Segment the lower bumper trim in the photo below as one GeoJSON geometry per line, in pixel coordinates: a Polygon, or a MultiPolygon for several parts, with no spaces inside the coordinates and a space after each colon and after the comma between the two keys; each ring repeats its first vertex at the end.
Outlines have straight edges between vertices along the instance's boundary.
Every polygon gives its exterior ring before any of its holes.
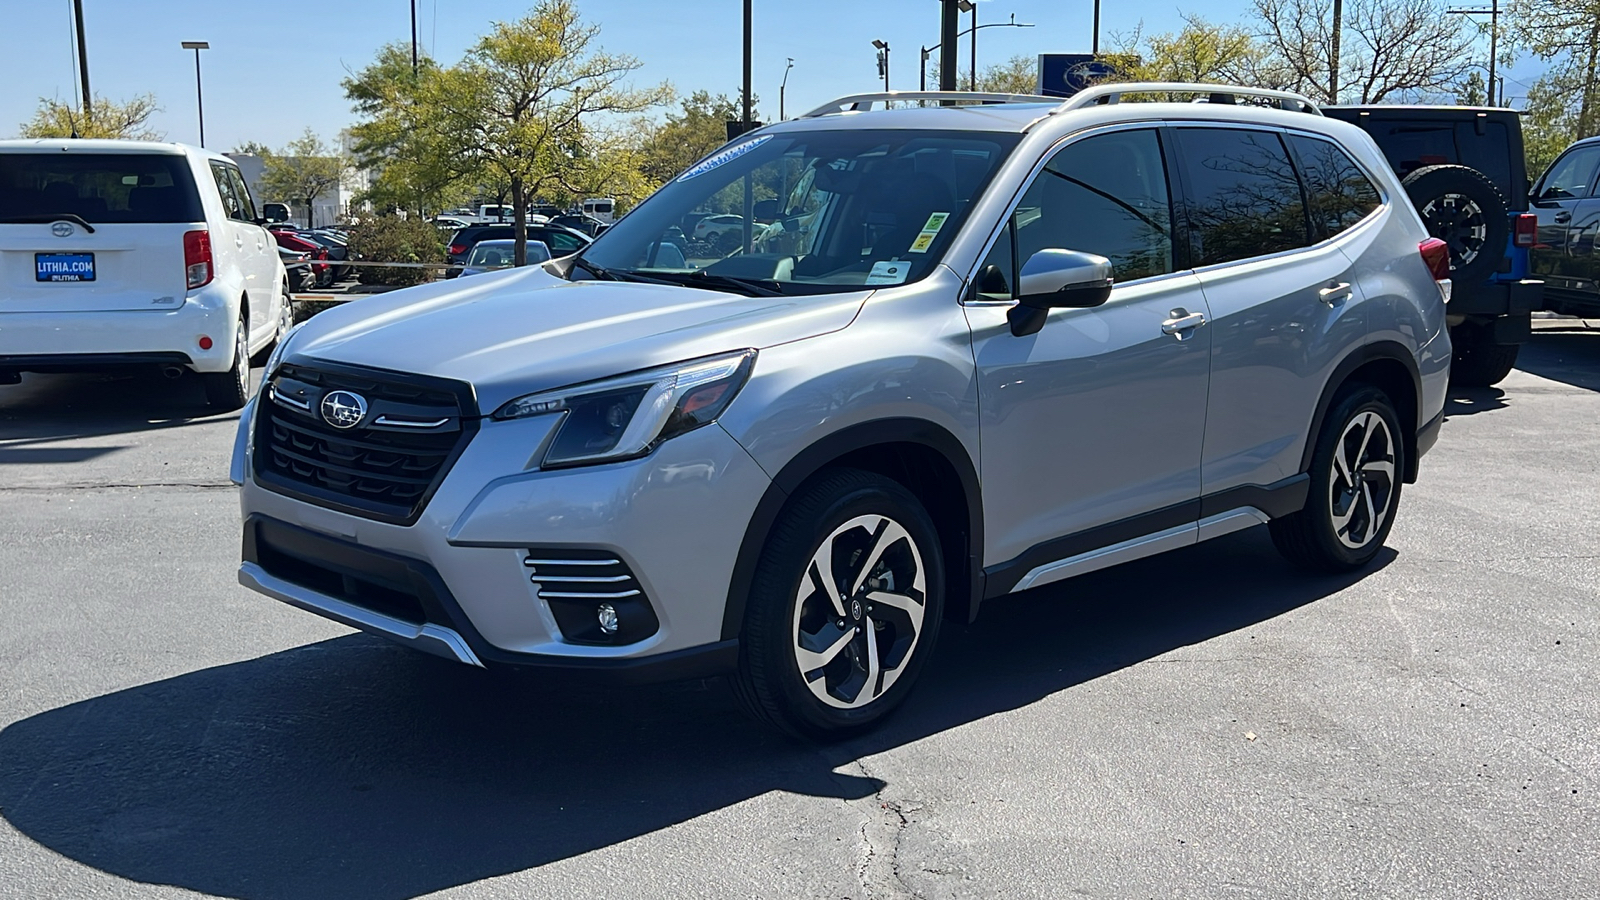
{"type": "Polygon", "coordinates": [[[79,372],[136,366],[173,365],[191,365],[193,361],[187,354],[180,352],[131,352],[125,353],[45,354],[11,355],[0,355],[0,370],[43,373],[56,372],[79,372]]]}

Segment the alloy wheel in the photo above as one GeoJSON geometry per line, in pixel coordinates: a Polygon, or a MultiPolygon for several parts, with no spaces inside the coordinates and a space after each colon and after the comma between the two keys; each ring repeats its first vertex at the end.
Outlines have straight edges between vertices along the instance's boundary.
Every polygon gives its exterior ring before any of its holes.
{"type": "Polygon", "coordinates": [[[1391,512],[1396,492],[1395,449],[1391,433],[1383,417],[1368,409],[1350,419],[1334,449],[1329,487],[1329,498],[1335,535],[1345,547],[1355,550],[1365,547],[1378,535],[1391,512]]]}
{"type": "Polygon", "coordinates": [[[824,703],[840,709],[862,708],[882,696],[906,670],[922,633],[926,602],[926,583],[922,554],[905,527],[885,515],[862,515],[840,524],[816,547],[797,590],[793,623],[793,653],[800,675],[812,694],[824,703]]]}
{"type": "Polygon", "coordinates": [[[1476,201],[1459,193],[1445,193],[1429,201],[1419,210],[1429,234],[1447,243],[1453,268],[1460,269],[1472,263],[1483,249],[1488,230],[1488,225],[1483,210],[1476,201]]]}

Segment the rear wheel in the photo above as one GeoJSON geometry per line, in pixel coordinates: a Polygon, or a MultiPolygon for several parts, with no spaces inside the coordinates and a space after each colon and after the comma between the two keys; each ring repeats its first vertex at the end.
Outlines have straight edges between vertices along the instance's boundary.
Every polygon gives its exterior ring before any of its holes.
{"type": "Polygon", "coordinates": [[[1496,384],[1508,376],[1514,367],[1520,351],[1520,345],[1494,343],[1486,328],[1465,324],[1451,329],[1451,340],[1454,347],[1450,380],[1460,386],[1475,387],[1487,387],[1496,384]]]}
{"type": "Polygon", "coordinates": [[[1339,572],[1355,569],[1369,563],[1382,547],[1390,531],[1399,500],[1405,459],[1398,417],[1387,394],[1367,384],[1345,389],[1334,401],[1321,430],[1311,462],[1310,487],[1304,509],[1272,521],[1268,527],[1275,546],[1293,564],[1316,571],[1339,572]]]}
{"type": "Polygon", "coordinates": [[[795,496],[774,528],[758,565],[747,607],[735,688],[743,703],[757,718],[791,735],[814,739],[838,739],[860,731],[879,721],[906,697],[932,648],[943,611],[943,568],[935,527],[920,502],[899,483],[874,473],[845,469],[826,475],[795,496]]]}
{"type": "Polygon", "coordinates": [[[249,397],[249,380],[248,325],[245,313],[242,309],[236,326],[232,362],[228,371],[213,373],[201,373],[201,378],[205,392],[207,405],[214,410],[221,412],[237,410],[244,406],[249,397]]]}

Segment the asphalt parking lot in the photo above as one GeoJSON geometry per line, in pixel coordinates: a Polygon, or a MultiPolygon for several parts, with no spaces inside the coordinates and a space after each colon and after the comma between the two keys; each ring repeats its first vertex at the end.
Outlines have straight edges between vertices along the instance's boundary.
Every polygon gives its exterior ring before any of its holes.
{"type": "Polygon", "coordinates": [[[152,379],[33,377],[0,393],[0,893],[7,897],[409,898],[434,892],[461,897],[1564,898],[1600,896],[1600,372],[1600,332],[1539,332],[1501,388],[1455,395],[1441,441],[1404,497],[1389,549],[1361,576],[1311,579],[1280,562],[1262,528],[994,603],[970,630],[947,632],[914,698],[885,729],[827,749],[790,744],[747,722],[720,681],[620,690],[484,673],[403,650],[248,592],[236,584],[237,502],[225,473],[236,417],[189,418],[201,403],[196,385],[152,379]]]}

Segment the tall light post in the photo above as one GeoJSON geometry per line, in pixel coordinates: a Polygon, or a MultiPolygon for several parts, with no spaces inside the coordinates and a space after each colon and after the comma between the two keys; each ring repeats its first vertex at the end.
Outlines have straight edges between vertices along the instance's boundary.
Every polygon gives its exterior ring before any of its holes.
{"type": "Polygon", "coordinates": [[[203,95],[201,81],[200,51],[209,49],[209,41],[182,41],[181,45],[183,49],[194,51],[195,56],[197,102],[197,108],[199,124],[199,143],[200,147],[205,147],[204,132],[203,103],[203,95]]]}
{"type": "Polygon", "coordinates": [[[411,0],[410,6],[411,20],[411,61],[414,79],[417,74],[419,63],[417,28],[417,13],[416,0],[411,0]]]}
{"type": "Polygon", "coordinates": [[[886,41],[874,39],[871,44],[878,50],[877,59],[880,74],[883,78],[885,91],[890,91],[890,62],[889,58],[890,46],[886,41]]]}
{"type": "Polygon", "coordinates": [[[78,49],[78,59],[80,71],[82,92],[82,99],[81,112],[86,123],[89,123],[92,115],[92,95],[90,91],[89,72],[87,58],[83,12],[81,0],[74,0],[74,12],[78,49]]]}
{"type": "Polygon", "coordinates": [[[785,100],[786,84],[789,72],[794,66],[794,58],[787,58],[787,63],[780,87],[780,113],[779,117],[780,121],[785,121],[785,108],[784,104],[785,100]]]}
{"type": "MultiPolygon", "coordinates": [[[[1015,23],[1015,15],[1011,14],[1009,22],[1000,22],[978,25],[973,28],[959,32],[956,36],[958,38],[971,32],[975,34],[976,30],[998,27],[1008,27],[1027,28],[1036,27],[1031,23],[1015,23]]],[[[927,64],[934,50],[940,49],[941,45],[935,45],[921,48],[921,66],[920,89],[927,90],[926,75],[927,64]]],[[[941,70],[941,85],[945,79],[941,70]]]]}
{"type": "Polygon", "coordinates": [[[969,84],[969,91],[976,91],[976,77],[977,67],[976,54],[978,25],[977,20],[977,5],[976,0],[958,0],[958,9],[971,15],[971,25],[969,30],[971,37],[969,84]]]}

